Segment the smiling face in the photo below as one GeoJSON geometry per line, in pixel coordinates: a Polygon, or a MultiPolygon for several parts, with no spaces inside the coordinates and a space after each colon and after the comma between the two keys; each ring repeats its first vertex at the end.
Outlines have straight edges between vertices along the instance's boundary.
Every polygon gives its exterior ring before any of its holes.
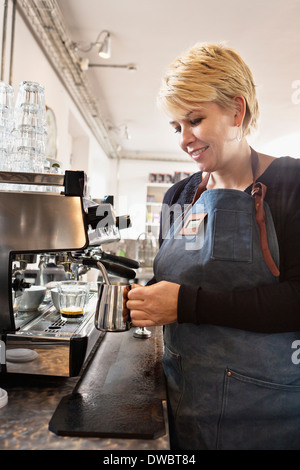
{"type": "Polygon", "coordinates": [[[237,143],[236,139],[237,133],[237,111],[233,108],[224,109],[214,102],[208,102],[202,104],[201,108],[195,106],[195,110],[188,112],[183,119],[178,119],[174,118],[170,123],[179,137],[179,145],[197,164],[200,170],[207,172],[220,171],[227,164],[237,147],[237,143]]]}

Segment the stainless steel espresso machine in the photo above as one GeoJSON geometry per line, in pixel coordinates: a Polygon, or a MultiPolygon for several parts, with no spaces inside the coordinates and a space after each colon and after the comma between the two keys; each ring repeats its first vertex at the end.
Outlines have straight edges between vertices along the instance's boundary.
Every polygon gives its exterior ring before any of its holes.
{"type": "Polygon", "coordinates": [[[81,321],[74,323],[62,320],[49,294],[37,309],[23,311],[14,309],[14,301],[22,292],[44,276],[47,265],[64,278],[77,278],[88,269],[99,268],[99,259],[109,274],[133,280],[138,263],[135,261],[106,254],[102,248],[102,244],[120,240],[119,230],[129,226],[130,220],[128,216],[116,217],[112,205],[109,201],[98,204],[85,198],[85,173],[80,171],[66,171],[64,175],[28,173],[0,172],[0,361],[0,373],[19,373],[70,377],[79,375],[102,333],[95,328],[94,317],[97,300],[97,290],[91,292],[88,304],[88,310],[81,321]],[[30,279],[26,278],[26,269],[29,263],[34,263],[39,259],[37,274],[30,279]],[[46,191],[50,188],[59,188],[59,192],[46,191]],[[33,190],[43,186],[43,191],[33,190]],[[52,264],[44,261],[51,260],[52,264]]]}

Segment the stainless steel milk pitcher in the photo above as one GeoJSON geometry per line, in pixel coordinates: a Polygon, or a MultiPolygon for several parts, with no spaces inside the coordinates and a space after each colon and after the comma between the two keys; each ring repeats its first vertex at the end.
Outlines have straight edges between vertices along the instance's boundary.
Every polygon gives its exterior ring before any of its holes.
{"type": "Polygon", "coordinates": [[[130,321],[123,322],[124,292],[128,291],[130,287],[129,285],[117,283],[115,284],[111,283],[108,277],[104,266],[99,266],[103,263],[98,262],[98,266],[101,270],[105,281],[105,283],[98,283],[98,299],[95,316],[95,324],[96,328],[102,331],[115,332],[125,331],[130,329],[130,321]]]}

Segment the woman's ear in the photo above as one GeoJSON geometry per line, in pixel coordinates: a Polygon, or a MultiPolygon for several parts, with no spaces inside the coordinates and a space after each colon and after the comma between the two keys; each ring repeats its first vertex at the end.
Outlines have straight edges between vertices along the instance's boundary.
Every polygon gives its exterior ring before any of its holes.
{"type": "Polygon", "coordinates": [[[235,117],[235,126],[236,126],[240,127],[243,123],[246,111],[246,101],[244,97],[242,96],[235,96],[233,99],[234,103],[235,113],[234,119],[235,117]]]}

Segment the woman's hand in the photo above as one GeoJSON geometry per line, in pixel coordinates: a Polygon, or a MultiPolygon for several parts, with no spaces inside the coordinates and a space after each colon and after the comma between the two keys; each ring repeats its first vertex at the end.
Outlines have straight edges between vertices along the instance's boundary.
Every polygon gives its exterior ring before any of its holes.
{"type": "Polygon", "coordinates": [[[167,324],[172,323],[177,321],[177,312],[178,294],[180,286],[181,285],[165,281],[160,282],[149,286],[141,286],[133,284],[127,295],[129,300],[127,302],[126,306],[130,311],[131,320],[133,325],[138,327],[161,326],[167,324]]]}

